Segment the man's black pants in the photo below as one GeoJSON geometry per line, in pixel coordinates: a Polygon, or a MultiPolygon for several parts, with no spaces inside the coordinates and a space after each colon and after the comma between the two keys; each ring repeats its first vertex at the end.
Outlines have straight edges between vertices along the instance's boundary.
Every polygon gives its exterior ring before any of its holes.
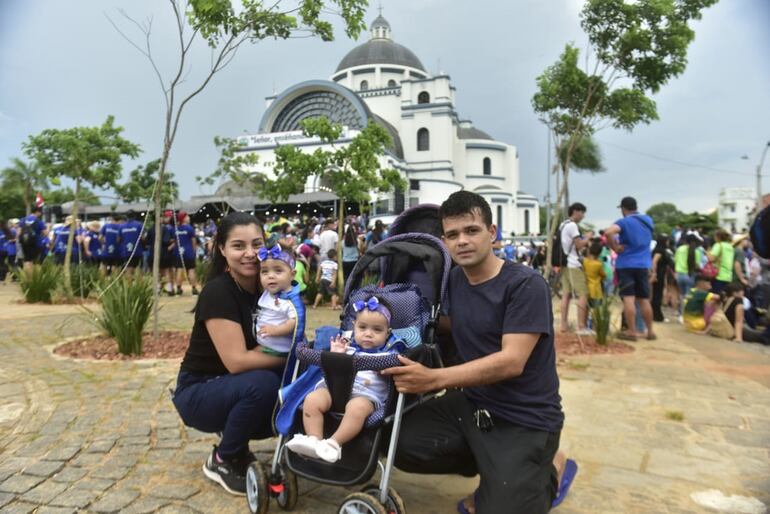
{"type": "Polygon", "coordinates": [[[476,498],[476,513],[481,514],[502,514],[511,513],[534,514],[548,512],[558,489],[556,469],[553,465],[553,458],[559,446],[560,432],[553,433],[526,428],[495,418],[492,430],[482,431],[476,425],[474,414],[476,408],[462,391],[451,391],[444,395],[417,407],[404,417],[396,455],[396,467],[407,472],[434,474],[458,474],[466,476],[480,475],[480,483],[476,498]]]}

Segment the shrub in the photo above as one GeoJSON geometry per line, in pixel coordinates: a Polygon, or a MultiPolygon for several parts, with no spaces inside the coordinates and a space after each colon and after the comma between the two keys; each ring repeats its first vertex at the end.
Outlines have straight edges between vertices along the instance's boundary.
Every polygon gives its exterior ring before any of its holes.
{"type": "Polygon", "coordinates": [[[72,293],[75,297],[86,298],[98,287],[101,281],[101,277],[98,266],[90,264],[80,264],[73,267],[71,271],[71,289],[72,293]]]}
{"type": "Polygon", "coordinates": [[[152,280],[150,276],[138,275],[131,279],[121,278],[113,283],[109,289],[103,290],[101,298],[102,310],[101,314],[96,315],[96,324],[110,336],[116,338],[119,353],[127,355],[131,354],[138,355],[142,352],[142,334],[152,312],[153,300],[152,280]]]}
{"type": "Polygon", "coordinates": [[[605,345],[608,343],[610,329],[612,297],[603,297],[592,309],[592,314],[594,326],[594,330],[596,334],[596,340],[598,344],[605,345]]]}
{"type": "Polygon", "coordinates": [[[52,297],[60,283],[62,276],[62,269],[49,260],[45,260],[42,264],[34,264],[31,270],[27,271],[20,268],[16,273],[26,302],[31,303],[43,302],[44,303],[52,303],[52,297]]]}

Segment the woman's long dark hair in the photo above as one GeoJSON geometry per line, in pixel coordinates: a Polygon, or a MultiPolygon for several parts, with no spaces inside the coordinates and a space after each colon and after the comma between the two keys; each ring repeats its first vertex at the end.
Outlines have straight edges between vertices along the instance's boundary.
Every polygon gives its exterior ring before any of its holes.
{"type": "Polygon", "coordinates": [[[687,258],[687,270],[688,274],[692,274],[697,270],[696,255],[696,251],[698,240],[693,234],[687,236],[688,251],[687,258]]]}
{"type": "Polygon", "coordinates": [[[372,235],[371,240],[373,244],[381,242],[383,238],[384,226],[381,220],[376,220],[374,227],[372,230],[372,235]]]}
{"type": "Polygon", "coordinates": [[[219,248],[220,246],[224,246],[233,228],[237,226],[245,226],[255,224],[259,229],[260,233],[264,236],[264,231],[259,221],[255,216],[241,212],[233,212],[222,218],[217,226],[216,234],[212,251],[212,260],[207,277],[207,281],[215,278],[224,273],[227,267],[227,263],[219,248]]]}
{"type": "Polygon", "coordinates": [[[346,231],[344,241],[344,245],[349,247],[356,246],[357,242],[357,234],[353,225],[351,223],[346,231]]]}

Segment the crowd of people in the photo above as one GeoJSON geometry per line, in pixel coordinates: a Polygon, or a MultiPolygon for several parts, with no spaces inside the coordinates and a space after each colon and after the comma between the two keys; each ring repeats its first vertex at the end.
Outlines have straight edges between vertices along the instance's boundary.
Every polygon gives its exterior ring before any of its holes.
{"type": "MultiPolygon", "coordinates": [[[[269,242],[278,243],[296,258],[296,278],[304,295],[308,283],[318,283],[318,294],[307,301],[317,307],[325,300],[330,301],[332,308],[340,308],[337,287],[337,261],[338,243],[337,222],[331,218],[306,216],[288,219],[283,217],[268,218],[264,224],[269,242]]],[[[152,268],[155,233],[154,223],[143,224],[141,215],[129,213],[109,217],[102,221],[75,222],[77,228],[73,237],[71,263],[99,266],[105,275],[121,272],[131,277],[137,270],[147,272],[152,268]]],[[[196,273],[197,261],[210,262],[216,234],[215,221],[192,224],[186,211],[167,211],[162,213],[159,264],[165,292],[168,296],[182,295],[187,284],[191,286],[192,295],[198,295],[200,278],[196,273]]],[[[48,223],[43,220],[41,208],[35,208],[31,214],[20,219],[0,220],[0,282],[5,281],[10,271],[47,260],[63,266],[72,222],[70,215],[60,223],[48,223]]],[[[378,243],[388,235],[385,226],[378,220],[369,228],[366,214],[347,217],[341,246],[343,275],[346,280],[358,259],[369,247],[378,243]]],[[[375,261],[370,271],[377,273],[375,261]]]]}
{"type": "MultiPolygon", "coordinates": [[[[623,302],[623,328],[617,338],[634,341],[640,336],[655,340],[654,322],[668,322],[664,306],[689,330],[724,338],[770,344],[770,332],[762,328],[770,299],[770,261],[754,254],[748,234],[731,234],[721,228],[710,234],[702,234],[697,228],[677,226],[670,234],[657,234],[652,218],[639,212],[635,198],[625,197],[619,205],[622,217],[604,230],[581,232],[579,225],[588,210],[582,203],[573,203],[568,210],[568,216],[557,228],[553,262],[561,276],[561,332],[569,331],[569,306],[573,300],[577,305],[577,333],[583,335],[593,334],[589,326],[592,307],[617,292],[623,302]]],[[[544,269],[545,260],[535,258],[546,251],[543,244],[527,264],[544,269]]]]}

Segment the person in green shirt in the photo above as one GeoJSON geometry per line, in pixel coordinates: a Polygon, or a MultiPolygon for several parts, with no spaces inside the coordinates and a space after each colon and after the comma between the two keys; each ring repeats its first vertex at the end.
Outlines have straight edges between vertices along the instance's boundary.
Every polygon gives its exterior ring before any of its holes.
{"type": "Polygon", "coordinates": [[[295,262],[295,271],[296,271],[294,279],[299,286],[300,295],[304,300],[307,283],[309,279],[308,263],[307,262],[305,256],[297,252],[295,262]]]}
{"type": "Polygon", "coordinates": [[[708,259],[718,268],[718,273],[712,283],[712,292],[717,293],[721,293],[732,280],[733,275],[735,251],[730,241],[731,237],[727,231],[721,229],[716,232],[715,237],[716,242],[708,253],[708,259]]]}
{"type": "Polygon", "coordinates": [[[676,279],[680,294],[679,314],[681,315],[685,297],[694,286],[694,278],[699,271],[703,255],[703,250],[699,245],[699,239],[693,234],[688,234],[681,245],[676,249],[674,257],[676,279]]]}

